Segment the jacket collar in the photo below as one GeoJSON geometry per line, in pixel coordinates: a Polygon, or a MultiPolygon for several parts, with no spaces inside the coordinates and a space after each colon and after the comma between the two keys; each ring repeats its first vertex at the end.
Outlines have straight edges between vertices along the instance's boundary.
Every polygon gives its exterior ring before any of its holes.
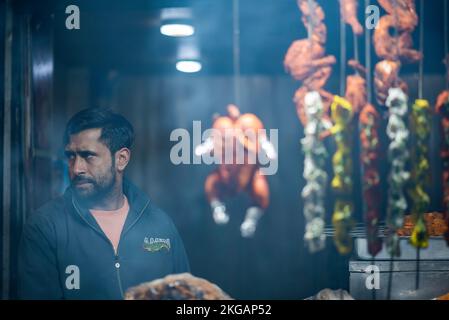
{"type": "MultiPolygon", "coordinates": [[[[149,197],[141,190],[132,183],[132,182],[125,178],[123,182],[123,189],[124,193],[127,197],[130,208],[123,230],[125,231],[134,224],[148,206],[150,201],[149,197]]],[[[98,231],[102,233],[101,229],[98,225],[95,219],[90,212],[89,209],[84,206],[80,202],[75,196],[72,187],[68,187],[65,192],[64,195],[65,202],[71,207],[92,227],[98,231]]]]}

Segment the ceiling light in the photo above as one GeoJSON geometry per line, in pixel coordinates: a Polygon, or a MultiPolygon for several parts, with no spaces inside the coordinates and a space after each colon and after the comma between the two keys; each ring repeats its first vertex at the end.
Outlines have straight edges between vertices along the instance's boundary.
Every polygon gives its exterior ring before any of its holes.
{"type": "Polygon", "coordinates": [[[181,60],[176,63],[176,69],[181,72],[188,73],[195,73],[200,71],[202,67],[201,63],[197,61],[191,60],[181,60]]]}
{"type": "Polygon", "coordinates": [[[164,35],[174,37],[183,37],[190,36],[194,34],[194,28],[193,26],[188,24],[175,23],[171,23],[169,24],[163,24],[160,28],[160,32],[164,35]]]}
{"type": "Polygon", "coordinates": [[[160,17],[160,32],[164,35],[174,37],[187,37],[193,35],[195,32],[192,22],[193,18],[192,10],[189,8],[175,8],[166,8],[162,9],[160,17]]]}

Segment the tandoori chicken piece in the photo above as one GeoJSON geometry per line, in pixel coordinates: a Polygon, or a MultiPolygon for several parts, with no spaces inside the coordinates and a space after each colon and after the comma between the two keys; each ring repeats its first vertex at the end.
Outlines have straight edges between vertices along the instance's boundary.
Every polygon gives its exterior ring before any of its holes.
{"type": "Polygon", "coordinates": [[[378,0],[379,4],[383,7],[388,14],[397,16],[397,20],[398,28],[402,31],[406,31],[410,32],[414,30],[418,24],[418,16],[416,12],[416,6],[414,0],[378,0]]]}
{"type": "Polygon", "coordinates": [[[335,63],[336,61],[334,56],[329,56],[323,57],[324,53],[324,48],[316,42],[313,42],[306,39],[294,41],[287,51],[284,61],[284,65],[287,71],[297,80],[303,81],[314,73],[315,73],[317,69],[328,66],[335,63]]]}
{"type": "Polygon", "coordinates": [[[339,0],[340,4],[340,13],[342,18],[345,22],[346,23],[350,25],[352,29],[354,34],[359,35],[363,34],[363,28],[361,24],[359,22],[357,18],[357,10],[358,4],[357,0],[339,0]]]}
{"type": "Polygon", "coordinates": [[[297,2],[300,10],[303,14],[301,19],[303,23],[311,35],[311,39],[315,42],[319,43],[323,45],[325,44],[327,36],[327,30],[325,25],[323,21],[325,17],[324,12],[315,0],[298,0],[297,2]]]}
{"type": "Polygon", "coordinates": [[[388,60],[382,60],[376,64],[375,68],[374,85],[375,85],[376,99],[379,104],[384,106],[386,99],[388,95],[388,90],[393,87],[400,87],[406,94],[408,91],[408,86],[403,80],[399,78],[400,62],[388,60]]]}
{"type": "Polygon", "coordinates": [[[375,50],[377,55],[382,58],[390,60],[401,60],[408,63],[413,63],[418,61],[422,58],[422,54],[419,51],[412,49],[413,44],[412,35],[408,32],[401,32],[396,36],[392,34],[396,23],[394,16],[390,15],[386,15],[380,18],[378,26],[375,30],[373,37],[375,50]]]}
{"type": "Polygon", "coordinates": [[[366,81],[365,81],[364,77],[366,73],[365,69],[360,64],[360,63],[354,60],[351,60],[347,63],[356,70],[356,74],[348,76],[346,80],[346,87],[345,98],[351,103],[354,113],[359,113],[362,109],[367,103],[366,81]],[[363,76],[360,75],[362,72],[363,76]]]}

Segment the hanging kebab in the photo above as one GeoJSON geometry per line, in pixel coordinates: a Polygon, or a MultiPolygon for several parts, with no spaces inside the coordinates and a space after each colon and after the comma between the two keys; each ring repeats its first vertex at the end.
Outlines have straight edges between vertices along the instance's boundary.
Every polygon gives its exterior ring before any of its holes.
{"type": "Polygon", "coordinates": [[[423,98],[423,85],[424,77],[423,58],[424,36],[424,1],[421,0],[420,13],[421,18],[420,25],[420,52],[421,58],[419,62],[419,70],[418,97],[412,107],[412,111],[410,116],[412,148],[411,167],[411,187],[409,190],[409,194],[411,201],[411,209],[412,219],[415,225],[410,240],[411,244],[417,248],[417,273],[416,288],[418,288],[419,282],[419,262],[420,248],[428,248],[428,231],[427,231],[424,217],[430,206],[430,198],[428,191],[430,184],[430,173],[429,151],[431,124],[431,112],[429,102],[423,98]]]}
{"type": "Polygon", "coordinates": [[[330,76],[332,70],[331,66],[336,63],[335,56],[325,55],[325,45],[327,34],[326,27],[323,22],[325,13],[315,0],[298,0],[297,4],[302,14],[302,21],[308,31],[308,38],[294,41],[287,51],[284,61],[285,69],[297,80],[302,81],[302,85],[295,93],[294,99],[299,120],[303,124],[305,136],[301,141],[302,146],[305,156],[303,176],[306,182],[301,194],[304,206],[303,211],[306,222],[304,240],[310,252],[315,252],[321,250],[325,247],[325,236],[324,232],[325,220],[325,211],[324,200],[327,183],[326,162],[328,155],[320,136],[331,126],[328,110],[334,96],[323,89],[330,76]]]}
{"type": "Polygon", "coordinates": [[[443,61],[446,67],[446,73],[445,77],[446,83],[446,89],[438,95],[436,106],[436,112],[440,115],[441,119],[440,122],[441,138],[440,154],[442,162],[443,203],[444,205],[444,219],[448,228],[444,235],[448,246],[449,246],[449,20],[449,1],[445,0],[444,5],[444,44],[446,57],[443,61]]]}
{"type": "Polygon", "coordinates": [[[447,83],[446,87],[447,89],[440,93],[437,99],[436,106],[436,111],[441,117],[440,123],[441,137],[440,154],[442,162],[442,171],[443,193],[444,214],[444,218],[448,227],[448,231],[446,231],[445,236],[446,241],[449,247],[449,52],[444,61],[446,65],[446,83],[447,83]]]}

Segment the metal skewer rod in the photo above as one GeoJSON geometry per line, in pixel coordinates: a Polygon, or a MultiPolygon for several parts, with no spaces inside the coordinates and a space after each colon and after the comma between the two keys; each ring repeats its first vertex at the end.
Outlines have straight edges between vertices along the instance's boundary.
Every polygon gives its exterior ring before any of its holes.
{"type": "MultiPolygon", "coordinates": [[[[367,100],[371,105],[372,99],[372,92],[371,71],[371,49],[370,34],[370,30],[369,28],[365,28],[365,62],[366,74],[367,96],[367,100]]],[[[370,4],[370,0],[365,0],[365,8],[367,8],[370,4]]]]}
{"type": "Polygon", "coordinates": [[[233,58],[234,80],[234,94],[235,104],[240,108],[241,97],[240,90],[240,35],[239,12],[239,0],[233,0],[233,58]]]}
{"type": "MultiPolygon", "coordinates": [[[[420,0],[420,32],[419,36],[420,40],[420,48],[421,58],[419,64],[419,90],[418,94],[420,99],[424,98],[423,97],[423,81],[424,57],[423,53],[424,47],[424,1],[420,0]]],[[[416,250],[416,267],[415,286],[415,290],[419,290],[420,272],[420,249],[419,244],[416,250]]]]}
{"type": "Polygon", "coordinates": [[[340,89],[339,91],[341,96],[343,97],[345,92],[345,80],[346,76],[345,72],[346,64],[346,25],[343,19],[343,17],[341,17],[340,22],[340,89]]]}
{"type": "Polygon", "coordinates": [[[424,57],[423,53],[424,49],[424,1],[420,0],[420,31],[419,35],[420,41],[420,48],[421,58],[419,64],[419,81],[418,85],[419,85],[418,95],[421,100],[423,97],[423,83],[424,61],[424,57]]]}
{"type": "Polygon", "coordinates": [[[393,276],[392,278],[393,272],[393,265],[394,267],[393,260],[393,255],[390,256],[391,261],[390,259],[389,275],[388,280],[387,296],[387,300],[391,300],[392,282],[393,276]]]}
{"type": "Polygon", "coordinates": [[[416,262],[416,271],[415,286],[415,290],[417,290],[419,289],[420,273],[420,247],[418,247],[417,250],[416,255],[417,253],[416,262]]]}
{"type": "MultiPolygon", "coordinates": [[[[449,11],[449,4],[448,6],[449,0],[445,0],[444,3],[444,37],[445,57],[448,57],[449,53],[449,22],[448,24],[449,17],[448,19],[449,11]]],[[[446,61],[446,75],[448,75],[449,73],[449,61],[446,61]]],[[[446,79],[446,90],[449,90],[449,76],[447,76],[446,79]]]]}

